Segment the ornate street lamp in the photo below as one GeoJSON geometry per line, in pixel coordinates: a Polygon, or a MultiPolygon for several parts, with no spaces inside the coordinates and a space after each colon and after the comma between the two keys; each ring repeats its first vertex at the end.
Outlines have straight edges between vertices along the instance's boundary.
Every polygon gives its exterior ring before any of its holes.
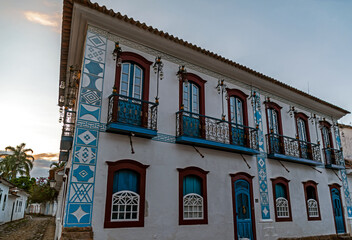
{"type": "Polygon", "coordinates": [[[157,93],[155,98],[155,102],[158,103],[159,101],[159,79],[162,80],[164,75],[163,70],[163,64],[160,56],[159,56],[155,58],[155,62],[153,66],[154,72],[156,75],[157,73],[157,93]]]}
{"type": "Polygon", "coordinates": [[[225,83],[224,84],[224,79],[218,80],[218,84],[215,88],[217,89],[219,95],[220,94],[221,94],[222,104],[222,114],[221,118],[224,122],[225,121],[225,117],[226,115],[224,113],[224,92],[225,94],[225,99],[227,99],[228,98],[226,90],[227,87],[225,83]]]}
{"type": "Polygon", "coordinates": [[[120,46],[119,47],[119,42],[115,42],[115,48],[112,54],[113,55],[113,59],[116,61],[117,59],[117,65],[120,66],[122,62],[121,56],[122,50],[120,46]]]}

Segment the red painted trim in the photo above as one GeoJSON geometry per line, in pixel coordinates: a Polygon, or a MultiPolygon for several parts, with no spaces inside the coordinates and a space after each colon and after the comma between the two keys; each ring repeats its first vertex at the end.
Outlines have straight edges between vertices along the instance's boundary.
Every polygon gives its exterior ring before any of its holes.
{"type": "Polygon", "coordinates": [[[249,183],[250,187],[250,199],[251,207],[252,223],[253,239],[256,240],[256,231],[255,218],[255,214],[254,207],[255,207],[253,199],[253,190],[252,179],[255,177],[244,172],[240,172],[235,174],[230,174],[231,178],[232,199],[233,207],[234,228],[235,240],[238,240],[237,227],[236,208],[235,186],[235,182],[240,179],[246,180],[249,183]]]}
{"type": "Polygon", "coordinates": [[[275,214],[275,218],[276,222],[283,222],[292,221],[292,214],[290,201],[289,186],[289,181],[291,180],[288,180],[282,177],[276,177],[278,178],[273,178],[271,179],[272,183],[273,198],[274,204],[275,214]],[[288,202],[289,210],[289,217],[283,218],[278,218],[277,214],[276,203],[276,194],[275,185],[280,183],[283,184],[285,186],[286,190],[286,194],[288,202]]]}
{"type": "Polygon", "coordinates": [[[242,101],[243,105],[243,121],[245,126],[248,126],[248,116],[247,103],[247,99],[248,95],[237,89],[225,89],[227,90],[228,98],[228,121],[231,122],[231,116],[230,101],[230,97],[237,97],[242,101]]]}
{"type": "MultiPolygon", "coordinates": [[[[309,125],[308,121],[309,117],[305,114],[301,112],[299,113],[295,113],[295,117],[296,133],[298,137],[299,135],[298,128],[298,124],[297,122],[300,117],[303,121],[304,121],[305,125],[307,140],[307,142],[310,142],[310,138],[309,125]]],[[[313,158],[312,155],[312,147],[310,143],[308,149],[309,158],[313,158]]],[[[301,157],[302,153],[300,149],[300,156],[301,157]]],[[[300,148],[300,144],[299,143],[299,148],[300,148]]]]}
{"type": "MultiPolygon", "coordinates": [[[[334,148],[334,144],[331,131],[331,124],[329,122],[325,121],[320,121],[320,123],[319,121],[320,125],[327,128],[329,133],[330,144],[331,144],[330,148],[334,148]]],[[[324,147],[325,145],[325,141],[323,135],[322,129],[321,128],[321,133],[323,144],[324,147]]]]}
{"type": "Polygon", "coordinates": [[[204,224],[208,224],[208,219],[207,198],[207,177],[208,171],[204,171],[204,170],[197,167],[188,167],[183,169],[179,168],[176,169],[179,171],[179,225],[191,225],[204,224]],[[201,179],[202,181],[202,190],[204,219],[196,220],[184,220],[183,217],[183,178],[188,175],[195,175],[201,179]]]}
{"type": "Polygon", "coordinates": [[[264,102],[265,105],[267,125],[267,132],[270,133],[268,117],[267,109],[272,109],[276,110],[278,116],[279,132],[280,135],[283,135],[282,126],[281,111],[282,107],[277,104],[273,102],[269,102],[268,101],[264,102]]]}
{"type": "Polygon", "coordinates": [[[108,166],[107,192],[106,199],[104,228],[111,228],[134,227],[144,227],[145,200],[145,196],[146,174],[146,170],[150,165],[144,165],[136,161],[132,160],[120,160],[115,162],[107,162],[108,166]],[[111,222],[111,209],[113,190],[112,188],[113,184],[113,178],[115,172],[122,169],[129,169],[134,171],[138,173],[140,178],[139,179],[139,193],[140,197],[139,216],[139,221],[111,222]]]}
{"type": "Polygon", "coordinates": [[[305,202],[306,206],[307,216],[308,221],[312,221],[321,220],[320,204],[319,201],[317,187],[318,183],[315,182],[311,180],[304,182],[302,182],[303,184],[305,196],[305,202]],[[307,191],[307,187],[313,187],[315,190],[315,195],[318,206],[318,210],[319,216],[317,217],[311,217],[309,216],[308,205],[307,201],[308,201],[307,191]]]}
{"type": "Polygon", "coordinates": [[[341,185],[340,185],[336,183],[335,184],[331,184],[327,185],[329,186],[330,195],[331,199],[332,208],[334,219],[336,234],[337,232],[337,227],[336,223],[334,207],[333,202],[331,191],[334,187],[335,188],[339,191],[339,194],[341,205],[342,214],[344,226],[345,232],[347,232],[345,221],[344,212],[344,208],[342,203],[341,192],[341,185]]]}
{"type": "MultiPolygon", "coordinates": [[[[150,66],[153,63],[146,59],[142,56],[132,52],[122,52],[121,55],[122,63],[126,62],[134,63],[136,64],[143,69],[143,85],[142,100],[149,101],[150,76],[150,66]]],[[[121,68],[122,64],[120,66],[116,65],[115,78],[115,83],[114,87],[116,88],[118,94],[120,88],[121,68]]],[[[112,121],[116,121],[117,116],[117,112],[118,98],[115,98],[114,102],[113,111],[113,117],[112,121]]],[[[148,112],[148,108],[146,105],[142,107],[142,111],[147,113],[148,112]]],[[[143,126],[147,124],[148,123],[142,122],[143,126]]]]}
{"type": "MultiPolygon", "coordinates": [[[[195,84],[199,87],[200,99],[199,98],[200,103],[199,110],[200,111],[199,114],[204,115],[205,115],[205,88],[204,86],[206,82],[206,80],[204,80],[198,76],[192,73],[186,73],[185,78],[189,81],[195,84]]],[[[181,108],[183,100],[183,83],[181,79],[179,82],[179,108],[181,111],[181,108]]]]}

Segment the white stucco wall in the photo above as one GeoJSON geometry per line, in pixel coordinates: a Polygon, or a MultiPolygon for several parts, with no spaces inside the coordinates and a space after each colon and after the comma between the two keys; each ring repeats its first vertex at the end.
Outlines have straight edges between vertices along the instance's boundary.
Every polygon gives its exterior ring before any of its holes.
{"type": "MultiPolygon", "coordinates": [[[[253,176],[253,193],[254,199],[259,199],[259,189],[257,176],[256,157],[244,155],[251,167],[249,170],[239,154],[203,148],[198,148],[205,156],[204,160],[191,146],[160,142],[134,137],[133,141],[135,154],[131,154],[128,136],[101,132],[99,138],[98,158],[96,169],[93,217],[93,227],[95,236],[102,239],[172,239],[217,239],[220,235],[222,239],[234,239],[234,230],[230,173],[246,172],[253,176]],[[107,176],[107,166],[106,161],[116,161],[122,159],[131,159],[151,166],[147,169],[146,186],[146,203],[145,226],[141,228],[125,228],[103,229],[105,209],[107,176]],[[196,166],[210,172],[207,176],[208,202],[208,225],[178,226],[178,175],[177,168],[184,168],[190,166],[196,166]]],[[[290,172],[286,171],[277,160],[267,159],[267,172],[271,219],[267,221],[261,221],[260,202],[254,203],[256,224],[257,239],[276,239],[277,237],[306,236],[335,233],[335,229],[329,189],[328,185],[334,183],[341,183],[332,170],[318,167],[320,173],[307,165],[283,162],[290,172]],[[293,222],[275,222],[271,178],[275,178],[281,176],[290,180],[289,185],[293,222]],[[308,221],[302,182],[312,180],[318,183],[318,194],[322,219],[318,221],[308,221]]],[[[179,84],[176,74],[179,65],[163,60],[164,66],[164,78],[160,83],[160,104],[158,108],[158,132],[175,136],[175,114],[179,109],[179,84]]],[[[205,115],[220,118],[221,114],[221,98],[215,89],[217,79],[196,71],[186,66],[187,70],[207,80],[205,87],[205,115]]],[[[106,62],[103,95],[102,122],[106,122],[107,117],[107,98],[111,94],[115,79],[115,63],[108,53],[106,62]]],[[[295,118],[289,116],[288,111],[291,105],[271,97],[271,101],[279,104],[282,108],[281,112],[283,129],[283,135],[295,138],[296,134],[295,118]]],[[[321,141],[321,133],[318,127],[309,120],[309,129],[311,142],[321,141]]],[[[152,71],[150,82],[150,101],[154,101],[156,90],[155,76],[152,71]]],[[[122,45],[123,51],[131,51],[139,54],[153,62],[156,57],[122,45]]],[[[247,102],[249,126],[254,127],[252,106],[247,102]]],[[[267,132],[265,108],[262,104],[263,126],[264,136],[267,132]]],[[[239,89],[249,95],[251,90],[228,83],[228,87],[239,89]]],[[[115,44],[109,40],[107,53],[112,52],[115,44]]],[[[310,116],[310,112],[297,108],[296,110],[310,116]]],[[[262,96],[261,103],[265,102],[265,96],[262,96]]],[[[227,102],[224,107],[227,111],[227,102]]]]}
{"type": "Polygon", "coordinates": [[[8,213],[7,213],[9,210],[8,203],[8,197],[9,187],[6,185],[2,183],[0,183],[0,191],[2,196],[0,200],[0,224],[2,224],[8,221],[8,213]],[[6,198],[6,202],[5,199],[5,197],[6,198]],[[5,204],[4,202],[5,201],[5,204]]]}

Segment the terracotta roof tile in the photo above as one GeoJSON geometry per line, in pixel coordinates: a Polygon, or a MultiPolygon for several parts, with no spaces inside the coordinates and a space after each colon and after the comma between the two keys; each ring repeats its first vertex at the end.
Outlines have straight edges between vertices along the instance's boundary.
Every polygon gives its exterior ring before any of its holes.
{"type": "MultiPolygon", "coordinates": [[[[146,30],[176,43],[183,45],[201,53],[219,60],[230,65],[254,75],[268,81],[297,93],[301,95],[309,98],[320,103],[333,108],[346,114],[350,112],[325,101],[311,95],[279,81],[247,67],[225,58],[217,54],[190,43],[172,35],[159,30],[148,25],[140,22],[128,17],[127,15],[123,15],[119,12],[115,12],[111,9],[109,10],[104,6],[100,6],[96,3],[93,3],[88,0],[63,0],[64,4],[63,13],[62,36],[61,59],[68,54],[68,47],[64,43],[69,41],[71,24],[73,3],[80,4],[90,8],[95,9],[100,12],[122,20],[142,29],[146,30]]],[[[66,76],[66,72],[67,66],[61,62],[62,67],[60,71],[60,81],[65,81],[66,76]]],[[[60,90],[60,96],[62,91],[60,90]]]]}

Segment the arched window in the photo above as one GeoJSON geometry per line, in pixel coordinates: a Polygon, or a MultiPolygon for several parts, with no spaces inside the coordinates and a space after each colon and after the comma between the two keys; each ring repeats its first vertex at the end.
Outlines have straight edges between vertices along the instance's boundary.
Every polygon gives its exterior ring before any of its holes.
{"type": "Polygon", "coordinates": [[[139,184],[139,174],[136,172],[128,169],[124,169],[115,172],[113,182],[112,208],[111,217],[111,221],[131,221],[138,220],[139,212],[139,208],[140,198],[138,186],[139,184]]]}
{"type": "Polygon", "coordinates": [[[269,152],[271,153],[275,153],[284,154],[284,150],[282,142],[283,140],[281,136],[279,135],[282,135],[281,112],[281,107],[275,103],[273,102],[266,101],[265,104],[266,108],[267,126],[269,146],[269,152]]]}
{"type": "Polygon", "coordinates": [[[231,136],[230,138],[230,142],[235,145],[246,146],[249,136],[246,136],[247,132],[244,126],[248,126],[247,105],[247,99],[248,95],[239,90],[235,89],[227,89],[227,93],[229,97],[228,100],[228,110],[229,122],[231,122],[230,131],[231,136]]]}
{"type": "Polygon", "coordinates": [[[276,221],[292,221],[291,208],[290,203],[289,190],[288,186],[289,180],[286,179],[282,177],[277,177],[279,178],[272,179],[273,192],[275,204],[275,213],[276,221]]]}
{"type": "Polygon", "coordinates": [[[108,170],[108,181],[104,228],[122,227],[140,227],[144,226],[145,193],[145,187],[146,169],[148,166],[132,160],[121,160],[116,162],[107,162],[109,167],[108,170]]]}
{"type": "Polygon", "coordinates": [[[204,92],[204,85],[206,81],[196,75],[188,72],[185,76],[184,81],[180,80],[180,89],[179,96],[180,100],[179,104],[180,106],[180,110],[183,111],[180,116],[181,116],[182,120],[181,124],[182,128],[181,130],[183,135],[193,137],[199,137],[204,136],[203,132],[204,118],[201,116],[205,114],[205,107],[204,100],[205,102],[204,92]]]}
{"type": "Polygon", "coordinates": [[[309,129],[308,120],[308,116],[303,113],[296,113],[295,116],[296,124],[296,128],[298,139],[300,140],[299,143],[300,157],[303,158],[307,159],[311,159],[312,157],[311,145],[309,144],[310,140],[309,129]]]}
{"type": "Polygon", "coordinates": [[[200,224],[207,224],[207,200],[206,179],[206,175],[208,172],[196,167],[190,167],[183,169],[178,169],[179,173],[179,225],[200,224]]]}
{"type": "Polygon", "coordinates": [[[148,104],[146,103],[149,99],[150,66],[152,63],[143,57],[135,53],[129,52],[122,52],[121,54],[122,64],[116,66],[115,81],[115,89],[118,96],[114,97],[113,102],[111,121],[116,122],[139,126],[146,126],[148,119],[148,104]]]}
{"type": "Polygon", "coordinates": [[[323,146],[323,150],[325,157],[325,161],[327,165],[333,164],[337,164],[336,162],[334,149],[331,130],[331,124],[326,121],[321,121],[320,123],[322,139],[323,146]]]}
{"type": "Polygon", "coordinates": [[[306,205],[308,221],[315,220],[321,220],[319,202],[317,188],[317,183],[313,181],[312,181],[303,182],[303,183],[305,195],[306,205]]]}

